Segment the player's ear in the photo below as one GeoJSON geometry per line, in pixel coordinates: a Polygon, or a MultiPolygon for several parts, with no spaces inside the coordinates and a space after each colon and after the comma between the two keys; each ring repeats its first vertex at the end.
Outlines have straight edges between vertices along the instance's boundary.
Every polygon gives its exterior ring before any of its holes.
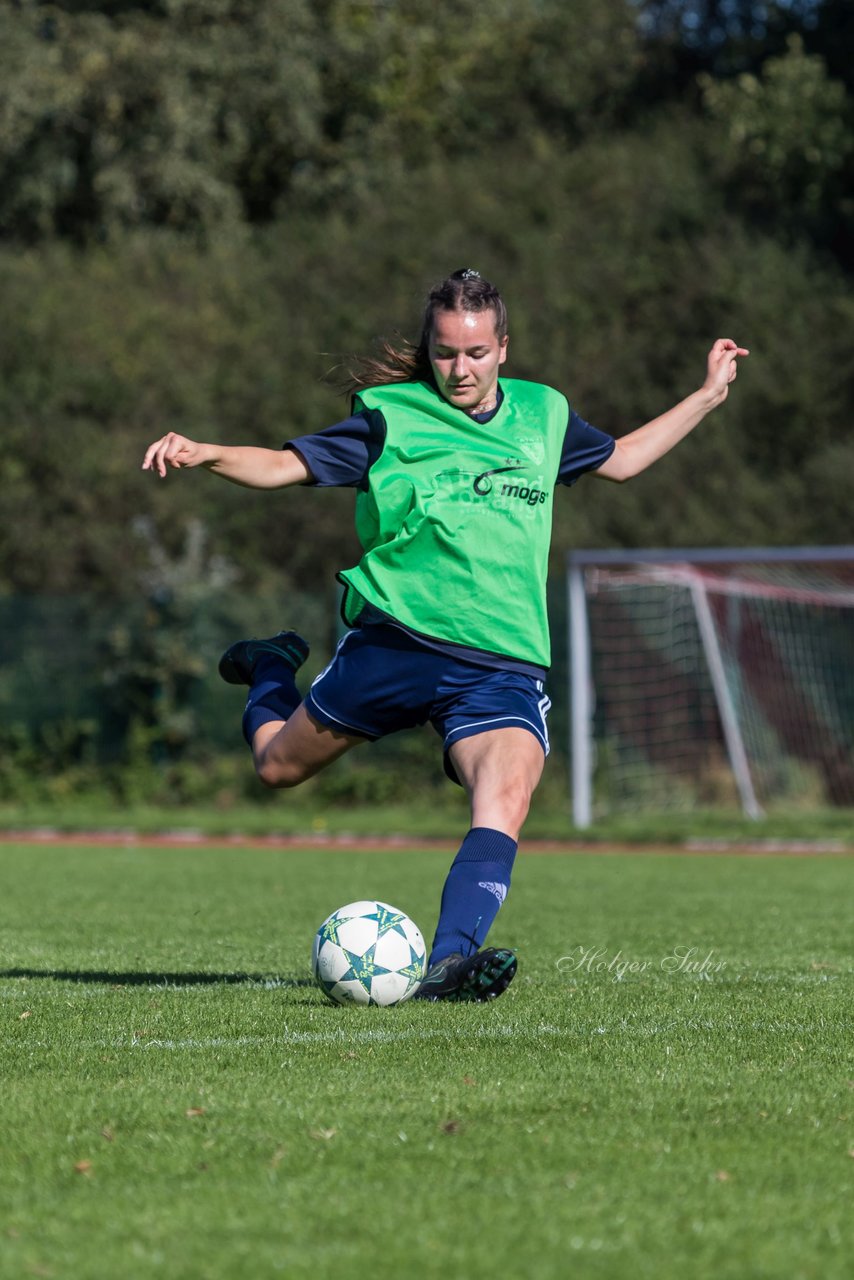
{"type": "Polygon", "coordinates": [[[509,338],[507,334],[500,340],[500,347],[499,364],[503,364],[507,358],[507,354],[509,338]]]}

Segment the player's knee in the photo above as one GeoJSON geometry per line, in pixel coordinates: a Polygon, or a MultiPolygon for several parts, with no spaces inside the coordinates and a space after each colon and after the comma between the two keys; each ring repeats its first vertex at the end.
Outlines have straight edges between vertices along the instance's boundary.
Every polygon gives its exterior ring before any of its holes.
{"type": "Polygon", "coordinates": [[[512,819],[515,825],[521,827],[528,815],[532,794],[530,788],[523,785],[511,792],[506,799],[508,817],[512,819]]]}
{"type": "Polygon", "coordinates": [[[273,789],[285,789],[295,787],[305,779],[305,772],[300,766],[291,762],[277,760],[268,756],[264,756],[255,761],[256,774],[261,782],[267,787],[273,789]]]}
{"type": "Polygon", "coordinates": [[[524,779],[513,779],[506,783],[492,796],[489,806],[500,822],[502,829],[519,831],[526,820],[529,811],[532,794],[532,787],[524,779]]]}

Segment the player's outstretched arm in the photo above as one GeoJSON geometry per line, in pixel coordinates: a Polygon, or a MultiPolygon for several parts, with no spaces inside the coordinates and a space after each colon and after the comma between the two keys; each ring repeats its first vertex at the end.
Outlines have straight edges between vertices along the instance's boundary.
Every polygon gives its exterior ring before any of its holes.
{"type": "Polygon", "coordinates": [[[668,452],[696,427],[707,415],[727,398],[729,387],[737,375],[737,359],[749,356],[749,350],[739,347],[732,339],[717,339],[707,357],[707,371],[705,381],[700,389],[662,415],[634,431],[618,439],[613,455],[594,473],[602,478],[622,482],[639,474],[668,452]]]}
{"type": "Polygon", "coordinates": [[[142,468],[165,478],[168,468],[181,469],[200,466],[236,484],[254,488],[278,488],[305,483],[313,478],[301,456],[291,449],[275,450],[250,446],[227,446],[198,442],[174,432],[169,432],[159,440],[150,445],[143,460],[142,468]]]}

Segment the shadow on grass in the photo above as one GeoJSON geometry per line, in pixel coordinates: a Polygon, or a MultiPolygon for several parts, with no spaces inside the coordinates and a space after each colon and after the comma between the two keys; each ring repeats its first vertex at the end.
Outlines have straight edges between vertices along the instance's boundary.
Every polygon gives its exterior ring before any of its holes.
{"type": "Polygon", "coordinates": [[[45,970],[22,968],[0,969],[0,979],[46,979],[62,982],[105,984],[112,986],[151,986],[236,985],[247,984],[271,988],[310,988],[316,986],[312,978],[289,975],[193,972],[173,973],[162,971],[138,972],[122,972],[71,970],[45,970]]]}

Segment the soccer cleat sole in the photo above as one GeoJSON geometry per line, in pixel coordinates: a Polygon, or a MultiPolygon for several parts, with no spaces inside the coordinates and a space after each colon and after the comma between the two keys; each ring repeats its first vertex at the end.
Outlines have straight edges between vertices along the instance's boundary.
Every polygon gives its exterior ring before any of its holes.
{"type": "Polygon", "coordinates": [[[309,655],[309,645],[296,632],[281,632],[267,640],[248,639],[235,642],[223,653],[218,665],[219,676],[227,683],[238,685],[252,685],[255,661],[260,654],[269,653],[278,655],[296,672],[309,655]]]}
{"type": "Polygon", "coordinates": [[[516,973],[517,967],[517,958],[513,952],[505,949],[497,949],[488,958],[486,962],[471,969],[456,992],[449,997],[452,1001],[485,1003],[498,997],[507,989],[516,973]]]}
{"type": "Polygon", "coordinates": [[[454,990],[430,994],[429,989],[420,988],[413,998],[434,1002],[444,1001],[451,1002],[486,1003],[503,994],[515,976],[518,962],[514,951],[490,948],[467,959],[463,975],[454,990]]]}

